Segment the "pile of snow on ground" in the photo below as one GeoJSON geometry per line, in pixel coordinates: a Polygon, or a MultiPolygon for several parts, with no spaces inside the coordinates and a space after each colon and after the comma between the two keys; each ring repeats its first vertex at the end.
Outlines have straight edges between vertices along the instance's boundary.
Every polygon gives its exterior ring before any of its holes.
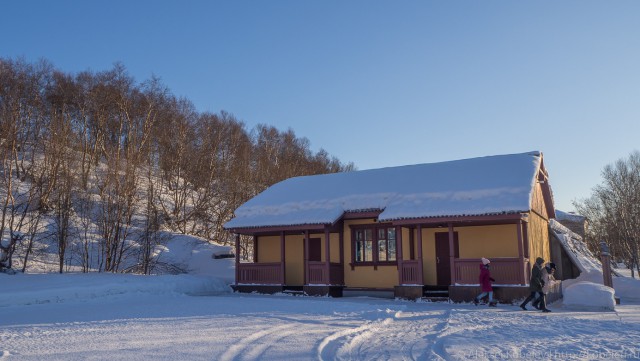
{"type": "Polygon", "coordinates": [[[637,293],[637,289],[633,279],[629,280],[614,277],[614,289],[604,286],[603,281],[602,264],[593,254],[579,235],[573,232],[555,220],[551,219],[550,224],[551,229],[572,261],[581,272],[578,278],[563,281],[563,305],[578,309],[592,309],[615,310],[615,301],[614,294],[620,297],[640,297],[637,293]]]}
{"type": "Polygon", "coordinates": [[[609,287],[591,282],[579,281],[580,282],[575,282],[565,288],[564,291],[563,305],[567,306],[571,306],[575,308],[598,309],[613,311],[615,310],[614,290],[609,287]]]}

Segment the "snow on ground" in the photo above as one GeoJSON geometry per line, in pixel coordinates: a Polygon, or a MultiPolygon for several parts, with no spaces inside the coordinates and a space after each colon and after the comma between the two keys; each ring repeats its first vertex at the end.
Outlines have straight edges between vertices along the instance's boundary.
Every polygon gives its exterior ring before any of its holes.
{"type": "MultiPolygon", "coordinates": [[[[529,360],[640,359],[640,281],[627,277],[614,277],[615,294],[622,299],[622,304],[607,309],[600,306],[604,303],[611,304],[611,290],[601,285],[601,276],[594,267],[577,281],[564,282],[566,300],[549,305],[553,313],[524,312],[516,305],[500,305],[496,308],[466,304],[431,303],[363,297],[328,298],[281,295],[235,294],[229,286],[234,274],[234,258],[215,259],[212,255],[228,253],[232,248],[208,244],[188,236],[176,236],[165,245],[159,260],[187,270],[189,274],[144,276],[128,274],[85,273],[0,275],[0,361],[17,360],[379,360],[480,360],[520,359],[529,360]],[[604,302],[592,292],[599,289],[604,302]]],[[[596,264],[588,255],[577,252],[580,263],[596,264]]]]}
{"type": "MultiPolygon", "coordinates": [[[[0,274],[0,360],[314,360],[457,360],[480,359],[618,359],[640,359],[640,298],[627,301],[608,312],[577,309],[561,303],[551,304],[551,314],[521,310],[515,305],[500,305],[496,308],[466,304],[430,303],[360,297],[331,298],[279,295],[235,294],[218,278],[205,275],[140,276],[116,274],[70,274],[10,275],[0,274]]],[[[629,290],[640,296],[640,280],[628,280],[629,290]]],[[[233,262],[232,258],[214,261],[233,262]]]]}
{"type": "Polygon", "coordinates": [[[167,243],[161,247],[162,249],[158,257],[158,261],[168,263],[179,267],[191,274],[202,274],[215,275],[230,284],[234,279],[234,275],[235,263],[234,259],[218,260],[214,260],[214,256],[220,254],[233,254],[233,247],[213,244],[195,236],[174,234],[167,243]]]}

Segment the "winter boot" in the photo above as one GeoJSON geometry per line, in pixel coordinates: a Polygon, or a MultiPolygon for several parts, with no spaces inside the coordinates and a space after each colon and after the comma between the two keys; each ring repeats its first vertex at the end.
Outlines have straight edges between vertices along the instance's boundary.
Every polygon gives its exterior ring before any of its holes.
{"type": "Polygon", "coordinates": [[[474,298],[473,302],[475,306],[478,306],[479,302],[480,301],[476,298],[474,298]]]}
{"type": "Polygon", "coordinates": [[[489,307],[497,307],[497,301],[492,301],[489,303],[489,307]]]}
{"type": "Polygon", "coordinates": [[[533,307],[538,310],[541,310],[540,306],[540,302],[539,299],[535,301],[532,304],[533,307]]]}

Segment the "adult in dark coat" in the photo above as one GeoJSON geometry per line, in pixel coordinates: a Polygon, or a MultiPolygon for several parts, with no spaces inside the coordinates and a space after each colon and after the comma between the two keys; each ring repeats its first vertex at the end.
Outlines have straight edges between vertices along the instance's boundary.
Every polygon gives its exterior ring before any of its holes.
{"type": "MultiPolygon", "coordinates": [[[[523,310],[527,310],[526,305],[531,301],[543,296],[542,293],[542,289],[544,285],[544,281],[542,277],[542,266],[544,262],[544,258],[538,257],[533,267],[532,268],[529,289],[531,293],[524,301],[520,306],[523,310]]],[[[545,308],[541,311],[546,312],[550,311],[545,308]]]]}
{"type": "Polygon", "coordinates": [[[542,288],[542,297],[538,297],[537,299],[532,302],[532,306],[538,309],[543,311],[547,309],[546,304],[546,298],[551,289],[551,286],[555,283],[555,279],[553,275],[556,269],[555,263],[548,263],[542,270],[542,277],[544,285],[542,288]]]}

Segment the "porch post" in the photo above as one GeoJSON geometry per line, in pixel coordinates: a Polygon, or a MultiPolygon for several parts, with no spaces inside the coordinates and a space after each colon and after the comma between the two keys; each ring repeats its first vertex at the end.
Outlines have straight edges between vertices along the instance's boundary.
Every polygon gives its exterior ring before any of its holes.
{"type": "Polygon", "coordinates": [[[418,252],[418,256],[417,258],[419,262],[418,263],[419,274],[418,277],[419,284],[424,285],[423,272],[423,263],[422,242],[422,226],[418,224],[417,230],[418,252]]]}
{"type": "Polygon", "coordinates": [[[282,231],[280,237],[281,257],[281,282],[282,286],[286,286],[286,276],[285,255],[285,233],[286,232],[282,231]]]}
{"type": "Polygon", "coordinates": [[[343,267],[344,265],[344,225],[342,224],[340,224],[339,239],[339,245],[340,263],[343,267]]]}
{"type": "Polygon", "coordinates": [[[396,240],[397,246],[396,244],[397,256],[396,254],[397,261],[397,265],[399,280],[399,285],[403,285],[403,280],[402,263],[403,259],[402,236],[402,227],[397,225],[396,230],[396,240]]]}
{"type": "Polygon", "coordinates": [[[308,285],[308,270],[309,264],[308,266],[309,256],[309,231],[305,229],[304,236],[304,264],[303,269],[304,267],[304,285],[308,285]]]}
{"type": "Polygon", "coordinates": [[[415,254],[415,245],[414,228],[410,227],[412,228],[409,228],[410,232],[409,233],[409,243],[410,253],[409,258],[410,260],[414,260],[416,259],[415,254]]]}
{"type": "Polygon", "coordinates": [[[448,223],[448,234],[449,248],[450,270],[450,285],[454,285],[456,281],[455,274],[455,259],[454,236],[454,228],[452,223],[448,223]]]}
{"type": "Polygon", "coordinates": [[[523,229],[522,231],[523,224],[522,220],[519,220],[516,226],[517,227],[518,249],[519,254],[518,257],[520,264],[518,268],[518,277],[522,286],[527,284],[525,268],[524,248],[523,229]]]}
{"type": "Polygon", "coordinates": [[[258,263],[259,262],[258,253],[258,236],[253,236],[253,261],[254,263],[258,263]]]}
{"type": "Polygon", "coordinates": [[[324,232],[325,234],[325,274],[326,276],[325,281],[327,285],[331,284],[330,275],[330,235],[329,226],[325,226],[324,232]]]}
{"type": "Polygon", "coordinates": [[[240,236],[239,234],[235,234],[235,285],[238,285],[239,274],[240,256],[240,236]]]}

